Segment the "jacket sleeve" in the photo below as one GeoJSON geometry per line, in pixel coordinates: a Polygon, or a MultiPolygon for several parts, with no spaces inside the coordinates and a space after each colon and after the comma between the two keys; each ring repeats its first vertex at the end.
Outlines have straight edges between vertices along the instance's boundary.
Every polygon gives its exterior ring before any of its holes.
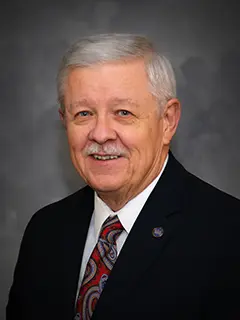
{"type": "Polygon", "coordinates": [[[36,213],[31,219],[27,226],[22,239],[19,253],[17,261],[14,272],[13,281],[10,291],[7,305],[6,310],[6,320],[12,320],[14,319],[25,320],[29,318],[28,315],[31,311],[30,297],[31,293],[32,277],[34,276],[33,271],[35,267],[34,264],[35,257],[37,253],[36,247],[37,237],[39,230],[38,222],[36,224],[36,213]]]}

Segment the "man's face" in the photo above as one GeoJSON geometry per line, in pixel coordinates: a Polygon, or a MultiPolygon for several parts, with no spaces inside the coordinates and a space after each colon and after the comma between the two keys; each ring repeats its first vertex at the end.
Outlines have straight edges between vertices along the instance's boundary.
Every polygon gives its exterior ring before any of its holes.
{"type": "Polygon", "coordinates": [[[159,170],[161,154],[164,142],[163,121],[159,115],[159,107],[156,100],[149,91],[149,86],[143,60],[135,60],[128,62],[109,63],[86,68],[76,68],[71,71],[66,82],[65,97],[65,122],[72,161],[75,167],[86,183],[98,192],[112,192],[135,189],[150,176],[155,177],[159,170]],[[115,156],[112,160],[109,156],[115,156]]]}

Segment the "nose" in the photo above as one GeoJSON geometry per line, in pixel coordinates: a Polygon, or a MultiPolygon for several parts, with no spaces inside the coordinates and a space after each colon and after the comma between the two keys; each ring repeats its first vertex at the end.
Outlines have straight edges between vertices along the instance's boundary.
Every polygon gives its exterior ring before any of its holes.
{"type": "Polygon", "coordinates": [[[100,144],[102,144],[109,140],[115,140],[117,137],[116,131],[113,128],[111,124],[111,121],[105,117],[98,117],[95,122],[94,127],[90,130],[89,135],[89,139],[94,141],[100,144]]]}

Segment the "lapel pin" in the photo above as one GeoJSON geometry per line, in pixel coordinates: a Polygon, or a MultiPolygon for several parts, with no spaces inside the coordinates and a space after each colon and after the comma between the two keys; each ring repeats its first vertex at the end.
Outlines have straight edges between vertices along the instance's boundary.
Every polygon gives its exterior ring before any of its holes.
{"type": "Polygon", "coordinates": [[[153,237],[158,238],[162,237],[164,233],[164,229],[161,227],[155,227],[154,229],[153,227],[152,233],[153,237]]]}

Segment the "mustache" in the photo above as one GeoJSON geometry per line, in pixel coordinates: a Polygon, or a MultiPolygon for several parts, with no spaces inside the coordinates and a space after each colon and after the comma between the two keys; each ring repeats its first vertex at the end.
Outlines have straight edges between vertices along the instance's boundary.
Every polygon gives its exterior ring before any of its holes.
{"type": "Polygon", "coordinates": [[[124,156],[127,154],[126,150],[124,147],[112,144],[109,144],[101,145],[97,143],[92,143],[92,144],[85,147],[84,151],[83,151],[85,156],[88,156],[93,154],[102,153],[107,155],[111,155],[124,156]]]}

